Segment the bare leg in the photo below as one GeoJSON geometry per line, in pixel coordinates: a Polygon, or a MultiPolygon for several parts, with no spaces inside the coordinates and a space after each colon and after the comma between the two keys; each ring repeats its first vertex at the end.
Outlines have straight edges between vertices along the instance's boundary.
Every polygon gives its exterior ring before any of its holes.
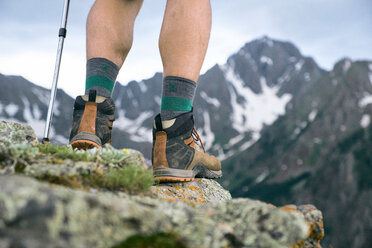
{"type": "Polygon", "coordinates": [[[96,57],[100,57],[105,58],[115,63],[120,69],[123,64],[126,57],[132,45],[134,21],[141,7],[143,0],[96,0],[96,1],[90,11],[87,22],[87,60],[96,57]]]}
{"type": "Polygon", "coordinates": [[[163,22],[159,40],[159,47],[164,69],[164,77],[169,76],[176,76],[190,79],[197,82],[205,56],[209,40],[211,27],[211,9],[209,0],[168,0],[167,3],[163,22]]]}

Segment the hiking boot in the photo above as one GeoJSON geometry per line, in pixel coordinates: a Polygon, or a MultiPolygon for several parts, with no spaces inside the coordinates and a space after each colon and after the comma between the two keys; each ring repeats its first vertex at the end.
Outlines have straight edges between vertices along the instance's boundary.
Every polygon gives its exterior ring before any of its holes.
{"type": "Polygon", "coordinates": [[[222,176],[221,163],[216,157],[206,154],[204,147],[194,127],[193,112],[188,112],[177,117],[177,118],[165,121],[161,121],[160,114],[155,117],[153,132],[153,154],[152,158],[153,162],[153,177],[161,182],[174,182],[193,181],[195,177],[212,178],[219,178],[222,176]],[[200,141],[203,148],[202,150],[195,141],[200,141]]]}
{"type": "Polygon", "coordinates": [[[105,98],[100,96],[96,96],[96,90],[90,90],[89,95],[79,96],[75,100],[73,116],[73,123],[70,138],[70,144],[73,148],[82,149],[91,149],[95,147],[99,148],[100,147],[107,143],[111,144],[111,135],[114,118],[114,112],[115,106],[113,100],[110,98],[105,98]]]}

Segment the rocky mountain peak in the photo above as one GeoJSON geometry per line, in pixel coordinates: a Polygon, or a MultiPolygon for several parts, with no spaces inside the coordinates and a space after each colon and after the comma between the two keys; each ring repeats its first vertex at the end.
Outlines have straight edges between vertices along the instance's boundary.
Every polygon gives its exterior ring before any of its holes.
{"type": "MultiPolygon", "coordinates": [[[[194,103],[194,114],[196,127],[209,152],[223,160],[224,176],[223,185],[229,188],[233,196],[247,196],[282,205],[292,202],[299,204],[312,201],[326,213],[328,233],[325,243],[337,247],[370,247],[372,215],[368,211],[371,207],[371,162],[372,80],[372,61],[353,61],[347,58],[340,60],[331,71],[322,70],[312,58],[304,55],[290,42],[262,37],[244,45],[222,65],[215,65],[200,77],[194,103]]],[[[151,131],[153,119],[160,109],[162,74],[157,72],[153,77],[139,81],[133,81],[125,85],[117,83],[113,96],[116,106],[116,118],[113,131],[113,144],[115,148],[130,147],[141,151],[150,165],[152,135],[151,131]]],[[[0,118],[7,120],[31,124],[40,139],[44,126],[49,95],[49,90],[35,85],[21,77],[0,75],[0,118]]],[[[51,138],[53,143],[66,144],[72,117],[73,99],[58,90],[51,138]]],[[[165,194],[172,193],[166,188],[165,194]]],[[[175,196],[180,192],[174,191],[175,196]]]]}
{"type": "Polygon", "coordinates": [[[263,38],[257,39],[244,45],[237,53],[229,57],[227,61],[227,67],[232,68],[235,73],[239,76],[254,93],[258,94],[263,92],[262,79],[265,79],[267,86],[272,87],[276,86],[285,89],[280,91],[280,94],[288,93],[295,94],[302,86],[302,81],[308,82],[316,80],[320,77],[322,70],[316,64],[312,58],[303,56],[298,49],[290,42],[275,40],[265,36],[263,38]],[[294,79],[298,83],[293,83],[294,79]]]}

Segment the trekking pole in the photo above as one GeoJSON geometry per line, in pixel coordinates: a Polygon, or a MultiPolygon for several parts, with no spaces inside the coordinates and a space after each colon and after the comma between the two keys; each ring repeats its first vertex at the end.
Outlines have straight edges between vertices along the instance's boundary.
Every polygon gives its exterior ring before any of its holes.
{"type": "Polygon", "coordinates": [[[64,40],[65,39],[67,30],[66,29],[70,0],[65,0],[64,5],[62,18],[60,27],[59,32],[59,40],[57,52],[55,68],[54,73],[52,86],[51,91],[50,100],[48,108],[47,117],[44,132],[44,137],[42,141],[43,144],[47,144],[50,143],[49,140],[49,134],[52,121],[53,113],[53,108],[55,100],[56,95],[58,78],[63,48],[64,40]]]}

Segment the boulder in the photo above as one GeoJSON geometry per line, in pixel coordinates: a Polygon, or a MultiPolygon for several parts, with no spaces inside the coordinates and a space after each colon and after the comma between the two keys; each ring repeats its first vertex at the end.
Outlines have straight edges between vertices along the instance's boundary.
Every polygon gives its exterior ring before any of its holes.
{"type": "Polygon", "coordinates": [[[195,181],[183,183],[165,183],[154,186],[151,189],[152,192],[158,196],[158,197],[171,202],[180,201],[193,204],[201,204],[213,202],[218,202],[222,201],[231,200],[231,194],[226,190],[218,183],[214,180],[197,178],[195,181]]]}
{"type": "Polygon", "coordinates": [[[29,127],[14,123],[0,122],[0,129],[0,149],[0,247],[150,247],[218,247],[293,247],[320,247],[320,241],[324,235],[322,216],[321,212],[311,205],[294,206],[290,205],[278,208],[273,205],[250,199],[232,199],[230,193],[214,180],[198,179],[192,182],[158,184],[154,181],[142,155],[138,151],[127,149],[118,150],[109,146],[88,151],[77,151],[68,146],[40,145],[29,127]]]}
{"type": "Polygon", "coordinates": [[[309,229],[302,215],[283,211],[277,208],[273,208],[264,203],[248,199],[237,199],[193,207],[181,202],[171,202],[147,197],[131,196],[124,193],[117,194],[110,192],[86,192],[58,186],[52,187],[48,184],[28,177],[15,175],[0,175],[0,247],[111,247],[127,240],[136,235],[147,236],[165,234],[172,235],[181,243],[188,247],[289,247],[307,238],[309,229]]]}
{"type": "Polygon", "coordinates": [[[0,121],[0,144],[4,144],[2,145],[7,146],[14,144],[17,144],[38,143],[35,132],[30,125],[25,125],[13,122],[4,121],[0,121]]]}

